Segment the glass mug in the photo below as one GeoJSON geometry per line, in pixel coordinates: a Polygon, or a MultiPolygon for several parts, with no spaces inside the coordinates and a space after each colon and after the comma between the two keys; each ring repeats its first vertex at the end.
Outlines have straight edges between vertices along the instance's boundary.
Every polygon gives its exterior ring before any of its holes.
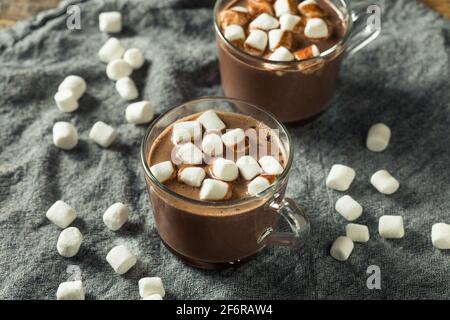
{"type": "Polygon", "coordinates": [[[280,120],[284,122],[306,122],[313,119],[325,110],[333,95],[335,88],[344,52],[351,54],[355,53],[372,41],[379,35],[380,30],[366,25],[364,17],[367,13],[367,5],[361,4],[357,7],[351,9],[348,0],[317,0],[318,3],[326,3],[333,6],[345,26],[339,41],[333,46],[316,57],[299,61],[281,62],[276,62],[248,54],[232,45],[224,36],[219,25],[218,17],[221,11],[232,4],[239,2],[238,0],[217,0],[214,10],[214,22],[220,67],[221,81],[225,96],[240,99],[262,107],[271,112],[280,120]]]}
{"type": "Polygon", "coordinates": [[[268,245],[280,245],[298,248],[304,245],[309,234],[310,226],[302,210],[293,200],[284,197],[284,195],[293,158],[291,140],[285,127],[270,114],[255,106],[235,99],[213,97],[195,100],[171,109],[162,115],[150,125],[142,141],[141,148],[141,158],[156,228],[164,244],[173,252],[184,259],[188,264],[198,267],[208,269],[222,268],[245,260],[253,256],[268,245]],[[256,195],[243,199],[217,202],[196,200],[179,195],[158,181],[152,174],[149,168],[148,157],[153,143],[162,131],[179,119],[209,109],[232,112],[246,115],[266,124],[269,128],[278,130],[278,141],[285,154],[286,164],[284,171],[272,186],[256,195]]]}

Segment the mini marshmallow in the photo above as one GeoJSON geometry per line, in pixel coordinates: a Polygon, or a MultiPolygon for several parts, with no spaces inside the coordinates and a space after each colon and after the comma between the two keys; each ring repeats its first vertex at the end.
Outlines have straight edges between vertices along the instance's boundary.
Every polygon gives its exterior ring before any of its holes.
{"type": "Polygon", "coordinates": [[[221,137],[222,140],[225,146],[228,147],[232,148],[245,142],[245,134],[244,130],[240,128],[236,128],[236,129],[229,130],[224,134],[221,137]]]}
{"type": "Polygon", "coordinates": [[[53,127],[53,142],[56,147],[66,150],[72,149],[76,146],[78,142],[78,137],[77,130],[71,123],[60,121],[62,122],[56,122],[53,127]]]}
{"type": "Polygon", "coordinates": [[[116,138],[117,137],[117,133],[115,129],[107,124],[101,121],[97,121],[93,126],[89,134],[89,137],[102,147],[106,148],[110,146],[116,138]]]}
{"type": "Polygon", "coordinates": [[[284,31],[288,31],[297,32],[300,26],[301,18],[298,16],[290,14],[285,14],[280,17],[279,22],[280,20],[280,29],[284,31]]]}
{"type": "Polygon", "coordinates": [[[190,142],[178,146],[176,152],[177,157],[181,160],[182,163],[187,164],[195,165],[196,164],[202,164],[203,160],[203,156],[202,152],[197,146],[190,142]]]}
{"type": "Polygon", "coordinates": [[[363,243],[368,241],[370,236],[369,235],[369,230],[367,226],[359,224],[355,224],[351,223],[346,225],[346,236],[352,240],[354,242],[363,242],[363,243]]]}
{"type": "Polygon", "coordinates": [[[119,59],[121,58],[125,51],[125,49],[117,38],[109,38],[105,43],[100,49],[98,53],[99,58],[102,62],[107,63],[111,62],[112,60],[119,59]]]}
{"type": "Polygon", "coordinates": [[[195,120],[193,121],[188,121],[178,122],[174,123],[172,130],[172,141],[174,144],[178,144],[186,142],[196,141],[200,139],[202,134],[201,123],[195,120]]]}
{"type": "Polygon", "coordinates": [[[77,215],[76,211],[70,206],[63,201],[62,200],[58,200],[50,207],[46,213],[46,217],[53,223],[61,228],[66,228],[76,219],[77,215]]]}
{"type": "Polygon", "coordinates": [[[69,75],[64,79],[58,87],[58,91],[66,90],[70,90],[74,93],[74,97],[77,101],[85,92],[87,87],[87,85],[84,79],[79,76],[75,75],[69,75]]]}
{"type": "Polygon", "coordinates": [[[437,223],[432,226],[432,228],[431,237],[433,246],[439,249],[444,250],[450,249],[450,225],[445,223],[437,223]]]}
{"type": "Polygon", "coordinates": [[[292,0],[276,0],[274,4],[275,13],[277,17],[280,17],[285,14],[290,14],[295,12],[295,7],[292,2],[292,0]]]}
{"type": "Polygon", "coordinates": [[[119,245],[112,248],[108,253],[106,257],[107,262],[109,263],[116,273],[120,274],[120,275],[125,273],[136,264],[137,260],[135,256],[123,245],[119,245]]]}
{"type": "Polygon", "coordinates": [[[279,175],[283,172],[284,168],[283,167],[279,162],[279,161],[272,156],[264,156],[259,159],[259,164],[260,164],[263,171],[268,174],[273,175],[279,175]]]}
{"type": "Polygon", "coordinates": [[[230,25],[238,25],[242,26],[246,24],[247,24],[248,21],[250,17],[249,18],[248,12],[244,12],[237,10],[233,10],[233,8],[230,9],[221,11],[219,18],[221,27],[225,28],[230,25]]]}
{"type": "Polygon", "coordinates": [[[240,6],[235,6],[229,9],[236,12],[246,13],[249,13],[249,11],[246,7],[240,6]]]}
{"type": "Polygon", "coordinates": [[[258,175],[262,173],[262,170],[257,161],[251,156],[246,155],[248,156],[243,156],[239,158],[236,162],[236,164],[242,177],[246,180],[251,180],[258,175]]]}
{"type": "Polygon", "coordinates": [[[366,144],[367,148],[371,151],[375,152],[379,152],[384,151],[387,147],[389,143],[391,135],[391,131],[389,127],[382,123],[378,123],[370,127],[367,137],[366,144]]]}
{"type": "Polygon", "coordinates": [[[294,56],[296,60],[304,60],[320,56],[320,52],[319,48],[315,45],[312,45],[305,48],[298,50],[295,53],[294,51],[294,56]]]}
{"type": "Polygon", "coordinates": [[[212,156],[218,156],[222,154],[223,152],[223,144],[222,140],[220,136],[214,133],[209,134],[205,135],[202,141],[202,149],[205,154],[212,156]]]}
{"type": "Polygon", "coordinates": [[[146,278],[141,278],[138,283],[140,296],[143,298],[153,295],[157,294],[161,297],[165,297],[165,290],[162,281],[160,277],[144,277],[146,278]]]}
{"type": "Polygon", "coordinates": [[[212,172],[215,178],[225,181],[229,182],[233,181],[238,178],[239,171],[237,165],[232,161],[227,159],[221,158],[217,158],[214,162],[212,166],[212,172]]]}
{"type": "Polygon", "coordinates": [[[386,239],[390,238],[395,239],[403,238],[405,233],[403,224],[403,220],[402,216],[384,215],[380,217],[379,222],[378,230],[381,237],[386,239]]]}
{"type": "Polygon", "coordinates": [[[268,39],[267,33],[263,31],[259,30],[252,30],[247,38],[245,42],[246,47],[255,50],[260,53],[264,52],[266,48],[268,39]]]}
{"type": "Polygon", "coordinates": [[[73,91],[68,89],[64,89],[62,90],[57,92],[54,96],[54,100],[59,110],[65,112],[72,112],[79,108],[78,107],[79,105],[77,100],[73,91]]]}
{"type": "Polygon", "coordinates": [[[347,166],[339,164],[332,165],[332,167],[327,177],[326,182],[326,187],[334,189],[340,191],[346,191],[350,186],[356,174],[354,170],[347,166]]]}
{"type": "Polygon", "coordinates": [[[103,12],[99,14],[99,27],[100,31],[110,33],[116,33],[121,32],[122,28],[122,17],[120,12],[103,12]]]}
{"type": "Polygon", "coordinates": [[[223,200],[227,198],[231,195],[231,189],[228,183],[219,180],[211,179],[205,179],[202,184],[199,196],[201,200],[223,200]]]}
{"type": "Polygon", "coordinates": [[[70,227],[63,230],[60,234],[57,243],[57,250],[60,255],[64,257],[71,257],[75,256],[78,252],[80,248],[81,244],[83,240],[83,237],[79,229],[75,227],[70,227]]]}
{"type": "Polygon", "coordinates": [[[129,210],[125,204],[119,202],[115,203],[108,208],[103,215],[103,221],[104,223],[110,230],[115,231],[119,230],[127,221],[129,216],[129,210]]]}
{"type": "Polygon", "coordinates": [[[147,101],[136,102],[131,104],[127,106],[126,111],[126,119],[129,123],[138,124],[142,124],[150,122],[153,119],[155,111],[153,106],[147,101]]]}
{"type": "Polygon", "coordinates": [[[287,31],[284,31],[280,29],[274,29],[270,31],[269,30],[268,36],[269,44],[269,48],[271,51],[275,51],[276,49],[280,47],[291,48],[292,46],[292,36],[291,32],[287,31]]]}
{"type": "Polygon", "coordinates": [[[139,95],[136,86],[134,82],[131,78],[127,77],[123,77],[123,78],[118,79],[115,85],[115,87],[117,91],[122,98],[126,100],[132,100],[137,99],[139,95]]]}
{"type": "Polygon", "coordinates": [[[159,182],[163,183],[168,180],[174,176],[174,167],[171,161],[165,161],[154,165],[150,167],[150,170],[153,175],[159,182]]]}
{"type": "Polygon", "coordinates": [[[307,21],[304,31],[305,36],[310,39],[319,40],[328,38],[329,34],[329,31],[327,23],[322,19],[320,18],[312,18],[307,21]]]}
{"type": "Polygon", "coordinates": [[[142,51],[140,49],[136,48],[131,48],[126,50],[123,56],[123,60],[129,64],[132,68],[136,70],[143,66],[144,62],[145,62],[145,58],[142,51]]]}
{"type": "Polygon", "coordinates": [[[345,195],[337,200],[335,206],[335,210],[342,215],[345,219],[349,221],[353,221],[360,217],[363,211],[363,209],[361,205],[350,196],[349,195],[345,195]]]}
{"type": "Polygon", "coordinates": [[[230,25],[226,27],[224,31],[224,35],[227,40],[231,42],[233,42],[241,40],[245,40],[245,34],[244,30],[241,26],[237,25],[230,25]]]}
{"type": "Polygon", "coordinates": [[[283,47],[279,47],[269,56],[269,60],[276,61],[292,61],[294,60],[294,56],[293,55],[287,48],[283,47]]]}
{"type": "Polygon", "coordinates": [[[57,296],[57,300],[85,300],[85,291],[83,287],[82,281],[78,280],[79,281],[70,281],[61,283],[58,287],[56,295],[57,296]]]}
{"type": "Polygon", "coordinates": [[[131,74],[133,69],[132,68],[128,63],[121,59],[116,59],[110,62],[109,62],[106,69],[106,73],[108,78],[115,81],[121,79],[119,78],[127,77],[131,74]]]}
{"type": "Polygon", "coordinates": [[[203,168],[199,167],[187,167],[180,169],[178,172],[178,180],[190,186],[195,187],[200,187],[206,175],[205,171],[203,168]]]}
{"type": "Polygon", "coordinates": [[[221,131],[226,128],[225,124],[220,118],[217,114],[217,113],[212,110],[209,110],[204,112],[199,116],[197,120],[198,121],[202,124],[206,131],[213,131],[211,130],[217,131],[221,131]]]}
{"type": "Polygon", "coordinates": [[[250,15],[254,17],[259,15],[263,13],[266,13],[272,16],[274,15],[273,9],[271,4],[267,1],[255,0],[249,0],[247,6],[250,15]]]}
{"type": "Polygon", "coordinates": [[[271,184],[268,179],[264,178],[265,177],[258,176],[249,183],[247,187],[247,191],[249,195],[253,196],[265,190],[270,187],[271,184]]]}
{"type": "Polygon", "coordinates": [[[266,13],[262,13],[249,24],[249,29],[252,30],[258,29],[267,31],[268,30],[274,29],[279,27],[279,21],[270,15],[266,13]]]}
{"type": "Polygon", "coordinates": [[[353,241],[349,238],[344,236],[339,236],[334,242],[331,247],[330,251],[330,255],[335,259],[339,261],[346,261],[349,257],[353,250],[354,246],[354,245],[353,241]]]}
{"type": "Polygon", "coordinates": [[[315,0],[305,0],[298,5],[298,9],[301,14],[309,18],[324,17],[325,13],[321,7],[319,6],[315,0]]]}
{"type": "Polygon", "coordinates": [[[142,300],[163,300],[161,296],[158,294],[155,294],[142,298],[142,300]]]}
{"type": "Polygon", "coordinates": [[[399,181],[394,178],[388,171],[384,170],[380,170],[376,172],[375,172],[370,179],[371,184],[381,193],[388,195],[395,193],[398,190],[399,186],[399,181]]]}

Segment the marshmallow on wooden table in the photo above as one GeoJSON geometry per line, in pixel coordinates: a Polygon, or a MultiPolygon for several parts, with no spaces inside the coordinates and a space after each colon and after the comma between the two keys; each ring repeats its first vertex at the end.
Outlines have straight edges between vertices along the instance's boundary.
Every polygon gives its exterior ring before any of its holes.
{"type": "Polygon", "coordinates": [[[65,112],[72,112],[78,109],[79,105],[73,90],[68,89],[64,89],[59,91],[54,95],[54,100],[59,110],[65,112]]]}
{"type": "Polygon", "coordinates": [[[226,128],[225,124],[220,118],[215,111],[211,110],[208,110],[204,112],[196,119],[202,124],[206,131],[221,131],[226,128]]]}
{"type": "Polygon", "coordinates": [[[225,28],[224,33],[225,38],[229,41],[237,44],[245,40],[245,34],[244,29],[239,25],[237,25],[233,24],[235,25],[230,25],[225,28]]]}
{"type": "Polygon", "coordinates": [[[181,162],[181,163],[186,164],[194,165],[198,164],[202,164],[203,160],[203,154],[201,150],[195,145],[190,142],[177,146],[176,153],[176,155],[181,162]]]}
{"type": "Polygon", "coordinates": [[[83,240],[83,237],[79,229],[75,227],[70,227],[63,230],[60,234],[57,243],[57,250],[60,255],[64,257],[71,257],[75,256],[78,252],[80,248],[81,244],[83,240]]]}
{"type": "Polygon", "coordinates": [[[229,198],[231,195],[231,188],[229,184],[225,182],[219,180],[211,179],[205,179],[202,184],[199,196],[201,200],[223,200],[229,198]]]}
{"type": "Polygon", "coordinates": [[[61,283],[58,287],[56,295],[57,296],[57,300],[85,300],[85,291],[83,286],[82,281],[78,280],[79,281],[70,281],[61,283]]]}
{"type": "Polygon", "coordinates": [[[115,87],[117,91],[122,98],[126,100],[132,100],[137,99],[139,95],[136,86],[134,82],[131,78],[127,77],[123,77],[123,78],[118,79],[115,85],[115,87]]]}
{"type": "Polygon", "coordinates": [[[116,33],[121,32],[122,28],[122,18],[121,13],[116,11],[111,11],[113,12],[103,12],[99,14],[99,27],[100,31],[110,33],[116,33]]]}
{"type": "Polygon", "coordinates": [[[305,26],[304,33],[306,37],[312,40],[320,40],[327,39],[329,36],[329,29],[327,24],[323,19],[319,18],[312,18],[307,21],[305,26]]]}
{"type": "Polygon", "coordinates": [[[71,124],[67,122],[62,121],[60,122],[56,122],[53,127],[52,131],[53,135],[53,142],[56,147],[66,150],[72,149],[77,145],[78,141],[78,136],[77,129],[71,124]]]}
{"type": "Polygon", "coordinates": [[[183,167],[185,168],[181,168],[178,172],[178,180],[190,186],[195,187],[200,187],[206,175],[205,171],[203,168],[199,167],[183,167]]]}
{"type": "Polygon", "coordinates": [[[289,14],[285,14],[280,17],[279,22],[280,20],[280,29],[284,31],[289,31],[297,33],[301,30],[301,17],[295,15],[289,14]]]}
{"type": "Polygon", "coordinates": [[[437,223],[432,226],[432,228],[431,237],[433,246],[439,249],[444,250],[450,249],[450,225],[445,223],[437,223]]]}
{"type": "Polygon", "coordinates": [[[165,297],[165,290],[162,281],[160,277],[144,277],[146,278],[141,278],[138,283],[140,296],[143,298],[153,295],[157,294],[161,297],[165,297]]]}
{"type": "Polygon", "coordinates": [[[388,195],[395,193],[398,189],[400,184],[399,183],[388,171],[384,170],[380,170],[376,172],[375,172],[370,179],[371,184],[381,193],[388,195]]]}
{"type": "Polygon", "coordinates": [[[283,172],[284,168],[283,167],[279,162],[279,161],[272,156],[264,156],[259,159],[259,164],[260,164],[263,171],[268,174],[273,175],[279,175],[283,172]]]}
{"type": "Polygon", "coordinates": [[[217,158],[214,162],[212,166],[212,172],[215,178],[225,181],[229,182],[233,181],[238,178],[239,170],[237,166],[233,161],[227,159],[221,158],[217,158]]]}
{"type": "Polygon", "coordinates": [[[132,68],[125,60],[121,59],[115,59],[108,63],[106,70],[106,73],[109,79],[116,81],[120,79],[120,78],[127,77],[131,74],[133,69],[132,68]]]}
{"type": "Polygon", "coordinates": [[[384,215],[382,216],[381,216],[379,220],[379,224],[378,228],[380,236],[383,238],[389,238],[396,239],[403,238],[405,232],[404,231],[403,220],[402,216],[384,215]]]}
{"type": "Polygon", "coordinates": [[[265,190],[270,187],[271,183],[268,179],[264,177],[259,176],[250,181],[247,187],[247,191],[249,195],[253,196],[265,190]]]}
{"type": "Polygon", "coordinates": [[[205,154],[212,156],[217,156],[222,155],[223,151],[223,143],[221,138],[218,134],[212,133],[211,133],[204,136],[202,142],[202,149],[205,154]]]}
{"type": "Polygon", "coordinates": [[[292,61],[294,60],[294,56],[293,55],[287,48],[283,47],[279,47],[269,56],[269,60],[276,61],[292,61]]]}
{"type": "Polygon", "coordinates": [[[130,48],[125,51],[123,55],[123,60],[129,64],[133,69],[138,69],[143,66],[144,62],[145,62],[145,58],[142,51],[140,49],[136,48],[130,48]]]}
{"type": "Polygon", "coordinates": [[[292,33],[289,31],[284,31],[280,29],[274,29],[270,31],[269,31],[268,35],[269,43],[269,48],[271,51],[275,51],[276,49],[280,47],[284,47],[288,49],[291,49],[293,44],[292,33]]]}
{"type": "Polygon", "coordinates": [[[149,296],[148,296],[141,299],[142,300],[163,300],[161,296],[158,294],[154,294],[149,296]]]}
{"type": "Polygon", "coordinates": [[[118,245],[120,246],[113,247],[108,253],[106,257],[107,262],[109,263],[116,273],[121,274],[125,273],[136,264],[137,260],[135,256],[123,245],[118,245]]]}
{"type": "Polygon", "coordinates": [[[366,143],[367,148],[371,151],[375,152],[379,152],[384,151],[387,147],[389,143],[391,135],[391,131],[389,127],[382,123],[379,123],[371,126],[368,132],[366,143]]]}
{"type": "Polygon", "coordinates": [[[352,240],[354,242],[363,242],[363,243],[368,241],[370,236],[369,235],[369,230],[367,226],[359,224],[355,224],[351,223],[346,225],[346,236],[352,240]]]}
{"type": "Polygon", "coordinates": [[[293,0],[276,0],[274,4],[274,7],[275,13],[277,17],[280,17],[285,14],[291,14],[295,13],[295,6],[292,1],[293,0]]]}
{"type": "Polygon", "coordinates": [[[115,231],[119,230],[127,221],[129,216],[129,210],[125,204],[119,202],[115,203],[108,208],[103,215],[103,221],[104,223],[110,230],[115,231]]]}
{"type": "Polygon", "coordinates": [[[175,173],[174,167],[171,161],[165,161],[154,165],[149,168],[151,172],[159,182],[163,183],[169,179],[174,177],[174,171],[175,173]]]}
{"type": "Polygon", "coordinates": [[[279,22],[277,19],[266,13],[262,13],[249,24],[249,30],[253,30],[257,29],[266,31],[280,27],[279,26],[279,22]]]}
{"type": "Polygon", "coordinates": [[[350,196],[349,195],[345,195],[337,200],[335,206],[336,211],[342,215],[345,219],[349,221],[353,221],[360,217],[363,211],[363,209],[361,205],[350,196]]]}
{"type": "Polygon", "coordinates": [[[294,56],[296,60],[303,60],[312,58],[320,56],[320,52],[319,48],[315,45],[311,45],[311,46],[306,47],[298,50],[294,52],[294,56]]]}
{"type": "Polygon", "coordinates": [[[265,51],[267,45],[268,39],[267,33],[263,31],[259,30],[252,30],[245,41],[245,47],[249,50],[251,50],[251,54],[253,52],[260,54],[265,51]]]}
{"type": "Polygon", "coordinates": [[[244,130],[240,128],[235,128],[237,129],[232,129],[227,131],[226,133],[221,136],[222,141],[226,147],[233,148],[237,146],[241,145],[245,143],[245,134],[244,130]]]}
{"type": "Polygon", "coordinates": [[[111,62],[112,60],[119,59],[121,58],[125,51],[125,49],[117,38],[109,38],[105,43],[100,49],[98,53],[98,55],[101,61],[105,63],[111,62]]]}
{"type": "Polygon", "coordinates": [[[200,139],[202,132],[201,123],[196,120],[191,121],[187,121],[179,122],[174,123],[172,130],[172,141],[174,144],[178,144],[186,142],[196,141],[200,139]]]}
{"type": "Polygon", "coordinates": [[[262,173],[262,170],[257,161],[251,156],[246,155],[239,158],[236,162],[237,167],[239,168],[239,171],[242,176],[245,180],[251,180],[258,175],[262,173]]]}
{"type": "Polygon", "coordinates": [[[110,146],[116,138],[117,137],[117,133],[115,129],[107,124],[101,121],[97,121],[93,126],[89,134],[89,137],[102,147],[106,148],[110,146]]]}
{"type": "Polygon", "coordinates": [[[335,259],[339,261],[346,261],[349,257],[353,250],[354,246],[354,245],[353,241],[349,238],[345,236],[339,236],[334,242],[331,247],[330,251],[330,255],[335,259]]]}
{"type": "Polygon", "coordinates": [[[347,166],[339,164],[332,165],[332,167],[327,177],[326,182],[326,186],[333,189],[340,191],[346,191],[350,186],[356,175],[355,170],[347,166]]]}
{"type": "Polygon", "coordinates": [[[58,200],[50,207],[46,213],[46,217],[53,223],[61,228],[66,228],[76,219],[77,215],[76,211],[70,206],[62,200],[58,200]]]}
{"type": "Polygon", "coordinates": [[[58,88],[58,91],[66,90],[70,90],[74,93],[74,97],[77,101],[85,92],[87,87],[87,85],[84,79],[79,76],[75,75],[69,75],[62,81],[58,88]]]}
{"type": "Polygon", "coordinates": [[[127,106],[126,111],[126,119],[129,123],[138,124],[142,124],[150,122],[153,119],[155,111],[153,106],[147,101],[136,102],[131,104],[127,106]]]}
{"type": "Polygon", "coordinates": [[[315,0],[305,0],[300,3],[297,8],[300,13],[306,17],[310,18],[323,17],[326,15],[324,11],[318,4],[315,0]]]}

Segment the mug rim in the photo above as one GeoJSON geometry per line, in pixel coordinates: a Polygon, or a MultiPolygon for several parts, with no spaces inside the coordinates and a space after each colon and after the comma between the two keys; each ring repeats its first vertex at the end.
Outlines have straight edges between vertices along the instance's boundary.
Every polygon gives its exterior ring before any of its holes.
{"type": "Polygon", "coordinates": [[[333,55],[337,50],[339,48],[345,45],[350,36],[353,25],[352,12],[350,4],[347,0],[339,0],[348,13],[347,23],[347,27],[344,35],[335,45],[328,49],[323,52],[321,52],[319,56],[300,60],[288,61],[275,61],[256,56],[251,55],[244,51],[237,48],[230,42],[226,39],[222,32],[217,19],[219,6],[225,1],[231,1],[229,0],[216,0],[216,2],[213,10],[213,14],[214,28],[216,33],[227,46],[230,49],[239,55],[251,60],[261,63],[271,64],[281,66],[291,66],[300,64],[306,62],[313,61],[319,59],[325,59],[333,55]]]}
{"type": "Polygon", "coordinates": [[[165,111],[149,125],[141,141],[140,153],[142,166],[143,166],[145,175],[162,191],[181,200],[200,206],[210,206],[214,207],[233,206],[248,203],[262,198],[266,196],[271,192],[275,194],[275,192],[288,175],[293,161],[292,139],[285,125],[280,121],[271,113],[255,105],[238,99],[219,96],[206,96],[182,103],[165,111]],[[147,160],[146,147],[146,143],[152,129],[163,119],[169,114],[188,104],[200,103],[207,101],[224,101],[234,103],[241,103],[251,107],[271,118],[284,132],[286,136],[289,149],[289,153],[286,165],[282,173],[270,187],[258,194],[241,199],[233,200],[211,201],[197,200],[182,195],[175,192],[162,183],[157,180],[155,176],[151,172],[147,160]]]}

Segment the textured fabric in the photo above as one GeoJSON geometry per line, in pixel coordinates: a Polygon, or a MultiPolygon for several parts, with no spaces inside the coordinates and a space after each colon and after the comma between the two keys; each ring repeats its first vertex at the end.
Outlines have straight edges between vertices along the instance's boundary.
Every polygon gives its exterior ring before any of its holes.
{"type": "Polygon", "coordinates": [[[137,280],[144,276],[161,276],[166,286],[168,299],[257,299],[450,298],[450,261],[447,253],[432,247],[430,236],[432,223],[450,221],[450,151],[449,22],[419,3],[410,0],[382,1],[382,33],[376,41],[356,55],[348,56],[344,64],[338,89],[330,109],[315,121],[303,127],[290,129],[295,145],[295,154],[288,194],[306,209],[312,224],[312,236],[305,250],[295,251],[284,248],[268,248],[253,260],[237,268],[218,272],[197,270],[187,266],[168,251],[160,241],[154,225],[140,163],[139,148],[146,127],[127,124],[124,115],[126,103],[120,99],[97,56],[97,51],[108,36],[98,30],[98,13],[108,10],[119,10],[123,13],[125,29],[119,36],[127,47],[138,47],[145,51],[146,64],[133,75],[142,97],[151,101],[159,113],[182,102],[204,95],[222,95],[212,21],[212,1],[171,0],[167,1],[93,1],[80,2],[82,30],[67,31],[65,9],[51,10],[0,33],[0,299],[54,299],[58,284],[69,278],[68,265],[79,265],[89,299],[139,299],[137,280]],[[343,193],[326,189],[325,178],[334,162],[354,167],[358,175],[348,193],[363,205],[364,212],[357,222],[369,225],[371,238],[367,244],[357,244],[348,262],[337,262],[329,256],[330,245],[337,236],[344,234],[345,221],[334,209],[334,203],[343,193]],[[84,241],[78,256],[69,259],[59,256],[55,248],[60,229],[46,219],[45,212],[57,199],[63,199],[77,210],[79,217],[74,223],[83,233],[84,241]],[[52,99],[59,83],[67,74],[79,74],[88,82],[88,91],[80,100],[81,107],[72,114],[60,113],[52,99]],[[123,276],[115,275],[105,259],[108,250],[118,243],[126,243],[138,257],[138,264],[123,276]],[[68,152],[57,149],[52,143],[52,123],[62,120],[70,121],[77,127],[80,138],[77,148],[68,152]],[[392,128],[391,144],[384,153],[371,153],[364,147],[367,130],[374,122],[384,122],[392,128]],[[383,214],[403,215],[407,234],[400,240],[382,240],[377,233],[378,218],[383,214]],[[118,232],[111,232],[103,224],[101,216],[108,206],[117,201],[125,202],[131,210],[130,221],[118,232]],[[118,128],[119,138],[109,149],[103,149],[88,139],[89,128],[100,119],[118,128]],[[379,194],[369,183],[370,175],[379,169],[387,169],[402,183],[399,191],[390,197],[379,194]],[[372,264],[381,268],[381,290],[368,290],[366,270],[372,264]]]}

